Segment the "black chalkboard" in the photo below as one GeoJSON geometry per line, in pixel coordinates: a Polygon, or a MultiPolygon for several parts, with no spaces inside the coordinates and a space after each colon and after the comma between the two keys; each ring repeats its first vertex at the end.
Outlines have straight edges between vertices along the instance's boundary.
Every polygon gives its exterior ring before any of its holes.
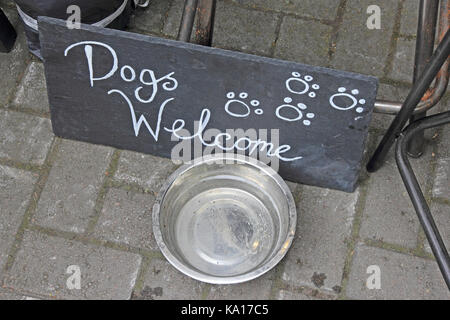
{"type": "Polygon", "coordinates": [[[204,147],[217,150],[236,145],[241,152],[256,151],[264,152],[272,148],[267,157],[279,161],[279,172],[285,179],[306,184],[332,188],[351,192],[355,189],[378,85],[377,79],[367,76],[223,50],[125,32],[84,25],[78,30],[67,30],[64,21],[50,18],[39,18],[39,27],[47,81],[53,130],[58,136],[168,157],[178,144],[174,137],[182,137],[184,143],[196,139],[204,147]],[[232,135],[225,134],[234,128],[258,132],[257,137],[236,141],[232,135]]]}

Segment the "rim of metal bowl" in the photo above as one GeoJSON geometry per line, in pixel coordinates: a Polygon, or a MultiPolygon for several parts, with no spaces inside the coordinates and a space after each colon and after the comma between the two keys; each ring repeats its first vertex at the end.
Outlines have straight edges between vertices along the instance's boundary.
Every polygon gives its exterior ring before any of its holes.
{"type": "Polygon", "coordinates": [[[291,192],[285,181],[273,169],[256,159],[241,155],[226,153],[222,155],[211,155],[195,159],[181,166],[168,177],[158,193],[153,209],[152,215],[153,233],[157,243],[161,251],[167,260],[177,269],[184,274],[194,279],[204,282],[214,284],[236,284],[252,280],[259,277],[273,268],[283,259],[291,245],[295,234],[297,215],[295,203],[291,192]],[[289,224],[287,232],[287,236],[281,249],[268,261],[258,268],[250,272],[236,276],[215,276],[206,274],[189,267],[177,258],[167,247],[163,239],[160,227],[160,206],[167,192],[171,186],[180,175],[194,167],[210,162],[220,160],[233,161],[251,165],[257,168],[267,175],[274,179],[286,197],[289,210],[289,224]]]}

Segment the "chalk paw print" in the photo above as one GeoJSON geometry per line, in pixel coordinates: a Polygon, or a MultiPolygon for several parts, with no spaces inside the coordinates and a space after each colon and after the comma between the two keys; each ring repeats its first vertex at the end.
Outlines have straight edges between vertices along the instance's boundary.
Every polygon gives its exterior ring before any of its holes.
{"type": "Polygon", "coordinates": [[[364,110],[364,106],[366,102],[365,99],[360,99],[358,100],[356,96],[359,94],[359,90],[355,89],[352,90],[350,94],[345,87],[339,87],[338,92],[330,97],[330,105],[334,108],[338,110],[342,110],[344,111],[354,109],[356,106],[356,112],[361,114],[364,110]]]}
{"type": "Polygon", "coordinates": [[[229,92],[226,96],[228,100],[225,106],[225,110],[229,115],[234,117],[243,118],[249,116],[253,110],[254,114],[261,115],[263,114],[263,110],[259,108],[260,104],[260,101],[254,99],[248,102],[247,101],[248,97],[248,93],[242,91],[238,96],[233,92],[229,92]]]}
{"type": "Polygon", "coordinates": [[[312,76],[308,75],[303,76],[297,72],[293,72],[291,77],[286,82],[286,87],[288,91],[294,94],[302,95],[307,94],[311,98],[315,98],[317,94],[315,91],[319,90],[320,86],[316,83],[312,83],[314,79],[312,76]]]}
{"type": "Polygon", "coordinates": [[[296,105],[292,104],[293,99],[287,96],[284,100],[284,104],[277,107],[276,111],[276,115],[279,119],[290,122],[302,121],[303,125],[307,126],[311,126],[311,120],[315,118],[315,114],[306,111],[307,107],[304,103],[299,103],[296,105]]]}

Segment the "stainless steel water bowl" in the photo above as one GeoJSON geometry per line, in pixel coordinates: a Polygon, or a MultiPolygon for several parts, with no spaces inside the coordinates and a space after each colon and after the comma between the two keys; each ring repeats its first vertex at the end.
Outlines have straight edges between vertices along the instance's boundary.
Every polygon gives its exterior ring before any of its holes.
{"type": "Polygon", "coordinates": [[[153,209],[153,229],[156,240],[162,252],[169,262],[181,272],[200,281],[217,284],[227,284],[244,282],[258,277],[271,269],[283,258],[290,246],[295,233],[296,219],[296,209],[292,195],[287,185],[274,170],[256,160],[234,155],[223,155],[204,158],[181,167],[171,175],[160,191],[153,209]]]}

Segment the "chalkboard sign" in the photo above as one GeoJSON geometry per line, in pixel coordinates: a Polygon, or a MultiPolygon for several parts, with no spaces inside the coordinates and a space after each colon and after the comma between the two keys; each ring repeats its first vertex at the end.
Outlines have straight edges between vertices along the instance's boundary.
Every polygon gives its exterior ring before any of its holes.
{"type": "Polygon", "coordinates": [[[68,30],[62,20],[44,17],[38,20],[47,81],[53,130],[57,136],[167,157],[171,157],[174,147],[189,140],[199,140],[204,148],[218,148],[225,150],[266,152],[267,156],[279,162],[279,173],[287,180],[351,192],[355,189],[376,95],[378,81],[373,77],[234,52],[120,31],[85,25],[80,29],[68,30]],[[269,135],[237,140],[226,133],[234,129],[266,131],[269,135]],[[205,135],[209,129],[214,129],[215,134],[205,135]],[[271,135],[277,134],[275,144],[271,135]],[[224,146],[231,141],[236,144],[224,146]]]}

